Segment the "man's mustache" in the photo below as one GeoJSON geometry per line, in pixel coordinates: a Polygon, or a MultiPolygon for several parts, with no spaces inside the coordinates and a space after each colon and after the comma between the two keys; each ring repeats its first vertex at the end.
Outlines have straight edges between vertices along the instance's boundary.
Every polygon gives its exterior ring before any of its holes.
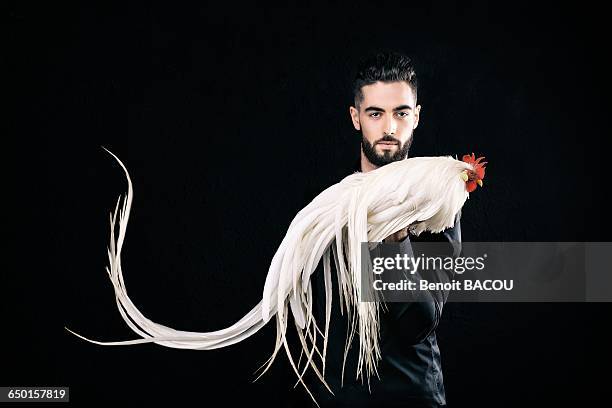
{"type": "Polygon", "coordinates": [[[400,141],[392,136],[388,135],[385,135],[385,136],[374,143],[377,144],[381,142],[396,142],[399,146],[400,142],[400,141]]]}

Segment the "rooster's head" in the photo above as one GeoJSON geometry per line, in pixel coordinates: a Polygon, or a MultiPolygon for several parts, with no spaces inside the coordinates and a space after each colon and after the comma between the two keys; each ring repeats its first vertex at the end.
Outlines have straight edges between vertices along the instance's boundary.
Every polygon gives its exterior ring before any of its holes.
{"type": "Polygon", "coordinates": [[[462,179],[466,182],[466,188],[469,193],[475,190],[478,184],[481,188],[483,185],[483,179],[485,175],[485,165],[488,162],[481,162],[486,157],[480,157],[476,159],[474,153],[470,155],[463,155],[462,161],[471,165],[471,168],[463,171],[461,174],[462,179]]]}

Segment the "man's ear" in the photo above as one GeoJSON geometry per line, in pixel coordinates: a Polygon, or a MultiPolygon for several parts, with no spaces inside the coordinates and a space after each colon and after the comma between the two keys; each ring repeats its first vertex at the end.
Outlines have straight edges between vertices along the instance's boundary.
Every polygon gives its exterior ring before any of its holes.
{"type": "Polygon", "coordinates": [[[359,118],[359,112],[354,106],[350,106],[349,111],[354,128],[359,131],[361,128],[359,118]]]}
{"type": "Polygon", "coordinates": [[[416,129],[419,123],[421,105],[417,105],[415,108],[414,114],[415,118],[414,122],[413,129],[416,129]]]}

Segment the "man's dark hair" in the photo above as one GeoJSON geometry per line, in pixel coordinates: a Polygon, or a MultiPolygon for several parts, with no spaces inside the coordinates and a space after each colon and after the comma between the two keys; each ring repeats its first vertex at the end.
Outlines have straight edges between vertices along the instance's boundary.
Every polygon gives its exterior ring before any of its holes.
{"type": "Polygon", "coordinates": [[[373,84],[379,81],[384,82],[406,81],[414,92],[415,100],[417,96],[417,78],[415,70],[411,60],[408,56],[394,51],[386,51],[373,55],[366,59],[359,65],[357,73],[353,83],[353,92],[356,109],[359,109],[364,97],[362,87],[373,84]]]}

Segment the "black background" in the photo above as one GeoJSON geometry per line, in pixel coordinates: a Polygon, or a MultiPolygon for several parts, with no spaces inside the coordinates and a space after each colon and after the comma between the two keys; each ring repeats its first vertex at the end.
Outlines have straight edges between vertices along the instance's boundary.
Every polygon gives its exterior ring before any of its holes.
{"type": "MultiPolygon", "coordinates": [[[[606,241],[604,221],[590,222],[598,201],[587,157],[601,130],[595,119],[602,116],[591,50],[596,46],[584,24],[597,28],[583,13],[556,5],[512,4],[495,7],[467,1],[458,6],[435,4],[415,9],[395,4],[306,5],[281,9],[239,4],[189,6],[163,5],[35,6],[22,3],[8,10],[11,76],[8,85],[17,85],[16,112],[7,123],[23,146],[14,172],[23,198],[16,202],[26,216],[7,215],[10,222],[18,220],[19,266],[3,272],[3,351],[0,385],[69,385],[73,404],[94,401],[229,403],[282,405],[293,382],[282,355],[269,373],[253,385],[253,372],[271,354],[276,330],[271,323],[244,343],[214,351],[177,350],[151,344],[126,347],[103,347],[87,343],[64,331],[64,325],[90,338],[104,341],[136,339],[118,314],[111,285],[105,273],[109,213],[127,188],[122,170],[101,145],[118,155],[131,173],[135,196],[122,260],[129,296],[151,320],[181,330],[206,331],[221,329],[239,319],[259,301],[269,263],[293,216],[316,194],[348,174],[359,153],[359,137],[349,121],[350,83],[356,63],[368,53],[391,48],[414,56],[420,81],[421,121],[409,156],[475,153],[489,159],[485,188],[471,195],[462,212],[463,241],[606,241]]],[[[569,303],[495,304],[448,304],[438,331],[449,407],[496,406],[535,402],[550,407],[573,398],[599,400],[605,392],[592,383],[608,352],[595,346],[608,304],[569,303]]]]}

